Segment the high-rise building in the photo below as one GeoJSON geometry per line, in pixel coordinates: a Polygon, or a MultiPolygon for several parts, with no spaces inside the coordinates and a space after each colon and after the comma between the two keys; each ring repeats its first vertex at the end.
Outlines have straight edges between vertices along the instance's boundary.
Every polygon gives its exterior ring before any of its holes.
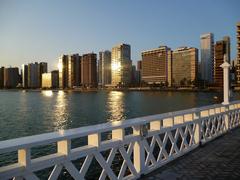
{"type": "Polygon", "coordinates": [[[237,28],[237,35],[236,33],[237,39],[237,61],[236,76],[236,80],[237,86],[240,86],[240,22],[238,22],[236,26],[237,28]]]}
{"type": "Polygon", "coordinates": [[[224,35],[223,40],[225,44],[225,48],[226,60],[228,62],[230,62],[231,58],[231,48],[230,37],[229,36],[225,36],[224,35]]]}
{"type": "Polygon", "coordinates": [[[42,85],[42,75],[43,73],[47,73],[47,63],[45,62],[39,62],[41,63],[36,62],[34,63],[29,63],[28,65],[24,64],[22,66],[22,74],[21,72],[22,78],[22,87],[25,88],[40,88],[42,85]]]}
{"type": "Polygon", "coordinates": [[[87,87],[96,87],[97,85],[97,63],[96,56],[98,56],[94,53],[88,53],[90,54],[86,54],[82,55],[81,66],[81,80],[82,86],[87,87]]]}
{"type": "Polygon", "coordinates": [[[112,54],[111,69],[112,79],[111,84],[115,86],[121,85],[122,86],[126,86],[130,84],[131,82],[131,72],[132,68],[131,53],[131,49],[130,45],[126,44],[120,44],[112,48],[112,54]]]}
{"type": "Polygon", "coordinates": [[[133,85],[139,85],[140,81],[140,71],[137,70],[135,65],[132,65],[132,72],[131,70],[132,74],[132,78],[131,83],[133,85]]]}
{"type": "Polygon", "coordinates": [[[62,55],[59,59],[58,67],[59,71],[59,88],[67,88],[68,84],[68,56],[66,55],[62,55]]]}
{"type": "Polygon", "coordinates": [[[204,81],[209,83],[213,83],[213,74],[214,56],[214,36],[212,33],[208,33],[200,36],[201,54],[200,72],[201,78],[204,81]]]}
{"type": "Polygon", "coordinates": [[[76,86],[80,86],[81,80],[80,82],[81,76],[81,56],[77,55],[79,54],[74,54],[72,55],[63,55],[59,58],[59,62],[58,66],[59,70],[59,87],[62,88],[72,88],[76,86]]]}
{"type": "Polygon", "coordinates": [[[140,60],[138,61],[137,62],[137,70],[140,70],[138,71],[142,70],[142,61],[140,60]]]}
{"type": "Polygon", "coordinates": [[[28,64],[28,87],[31,88],[39,88],[40,86],[40,80],[39,65],[36,61],[35,63],[32,63],[28,64]]]}
{"type": "Polygon", "coordinates": [[[28,65],[23,64],[22,67],[22,87],[24,88],[28,88],[28,65]]]}
{"type": "Polygon", "coordinates": [[[8,68],[4,68],[4,87],[7,88],[16,88],[19,82],[19,69],[16,67],[12,67],[8,68]]]}
{"type": "Polygon", "coordinates": [[[98,69],[98,79],[99,85],[105,86],[107,84],[111,84],[111,52],[106,50],[106,51],[99,52],[99,56],[98,69]]]}
{"type": "Polygon", "coordinates": [[[59,82],[59,76],[58,71],[54,70],[56,71],[52,71],[51,73],[43,73],[42,76],[42,88],[58,88],[59,82]]]}
{"type": "Polygon", "coordinates": [[[237,57],[236,59],[232,59],[230,62],[230,83],[233,85],[237,84],[236,83],[236,75],[237,61],[237,57]]]}
{"type": "Polygon", "coordinates": [[[57,70],[55,70],[51,72],[51,73],[52,85],[51,83],[52,87],[53,88],[59,88],[59,71],[57,70]]]}
{"type": "Polygon", "coordinates": [[[45,88],[51,88],[52,86],[52,80],[51,73],[43,73],[42,76],[41,80],[42,78],[42,84],[41,82],[42,86],[40,87],[45,88]]]}
{"type": "Polygon", "coordinates": [[[39,80],[40,84],[39,87],[41,87],[42,83],[42,75],[43,73],[47,73],[48,72],[47,63],[45,62],[40,62],[38,68],[39,68],[38,72],[39,70],[38,74],[39,72],[39,80]]]}
{"type": "Polygon", "coordinates": [[[141,76],[142,74],[141,80],[149,84],[154,84],[152,83],[160,84],[164,84],[170,86],[171,86],[171,76],[172,72],[171,68],[172,58],[172,52],[170,48],[166,46],[160,46],[159,48],[146,51],[142,52],[142,69],[141,76]]]}
{"type": "Polygon", "coordinates": [[[81,56],[80,56],[77,54],[72,54],[74,55],[69,55],[68,58],[68,88],[74,88],[72,87],[80,86],[81,79],[80,81],[81,75],[81,56]]]}
{"type": "Polygon", "coordinates": [[[138,78],[137,76],[138,80],[138,84],[139,83],[141,82],[141,78],[142,74],[141,75],[142,71],[142,60],[138,60],[140,61],[137,61],[137,72],[138,76],[137,74],[138,78]]]}
{"type": "Polygon", "coordinates": [[[168,50],[167,57],[167,83],[168,87],[171,87],[172,85],[172,50],[170,50],[169,52],[168,50]]]}
{"type": "Polygon", "coordinates": [[[230,62],[230,43],[230,38],[228,37],[224,37],[223,40],[219,41],[217,41],[215,45],[215,49],[214,56],[215,54],[214,61],[214,82],[215,86],[220,87],[224,86],[223,85],[223,69],[219,66],[224,63],[224,54],[226,57],[226,61],[229,62],[230,62]]]}
{"type": "Polygon", "coordinates": [[[4,88],[4,67],[1,67],[0,70],[0,88],[4,88]]]}
{"type": "Polygon", "coordinates": [[[198,60],[198,50],[197,48],[189,47],[182,47],[173,51],[172,56],[172,84],[176,86],[180,86],[187,85],[187,86],[194,85],[197,80],[198,60]]]}

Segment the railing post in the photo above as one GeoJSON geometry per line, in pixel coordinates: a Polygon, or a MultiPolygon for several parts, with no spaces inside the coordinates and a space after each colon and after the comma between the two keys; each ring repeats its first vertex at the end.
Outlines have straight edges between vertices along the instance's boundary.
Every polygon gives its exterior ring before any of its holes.
{"type": "Polygon", "coordinates": [[[124,140],[125,132],[125,130],[123,129],[114,129],[116,130],[112,130],[112,139],[124,140]]]}
{"type": "Polygon", "coordinates": [[[229,103],[229,70],[230,64],[228,63],[226,58],[227,58],[226,54],[224,54],[224,62],[220,67],[224,68],[223,69],[223,87],[224,97],[224,101],[221,103],[224,105],[228,105],[229,103]]]}
{"type": "Polygon", "coordinates": [[[63,141],[58,141],[57,143],[57,147],[58,153],[65,154],[63,155],[68,155],[70,153],[71,149],[71,140],[61,140],[63,141]]]}
{"type": "Polygon", "coordinates": [[[28,167],[30,165],[31,161],[31,153],[30,149],[26,148],[28,149],[19,149],[18,152],[18,163],[26,167],[28,167]]]}
{"type": "Polygon", "coordinates": [[[195,113],[194,113],[193,117],[193,121],[195,121],[194,125],[195,124],[194,140],[197,146],[198,145],[199,145],[201,141],[201,124],[202,126],[201,120],[201,116],[199,111],[195,113]]]}
{"type": "Polygon", "coordinates": [[[133,135],[136,135],[141,137],[138,142],[137,140],[134,145],[134,150],[133,155],[134,165],[136,170],[139,175],[143,174],[145,170],[145,152],[142,140],[143,140],[141,136],[142,135],[141,130],[142,126],[140,125],[136,125],[138,126],[133,126],[133,135]]]}
{"type": "Polygon", "coordinates": [[[101,134],[99,133],[95,133],[97,134],[92,134],[88,135],[88,145],[92,145],[98,147],[100,146],[101,142],[101,134]]]}
{"type": "Polygon", "coordinates": [[[162,120],[158,120],[154,121],[151,121],[150,124],[150,130],[160,130],[160,129],[162,126],[162,120]]]}
{"type": "Polygon", "coordinates": [[[223,110],[224,108],[224,116],[225,128],[225,132],[229,130],[230,130],[231,126],[230,119],[228,113],[229,107],[228,106],[224,106],[223,110]]]}

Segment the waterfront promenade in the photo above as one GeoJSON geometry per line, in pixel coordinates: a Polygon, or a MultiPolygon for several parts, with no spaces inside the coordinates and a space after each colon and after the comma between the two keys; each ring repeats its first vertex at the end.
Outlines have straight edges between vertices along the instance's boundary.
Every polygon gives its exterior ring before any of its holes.
{"type": "Polygon", "coordinates": [[[141,178],[143,180],[170,180],[181,179],[186,180],[203,179],[201,180],[210,179],[218,180],[231,179],[240,179],[240,129],[237,128],[207,144],[203,146],[198,148],[182,157],[181,157],[176,160],[141,178]]]}

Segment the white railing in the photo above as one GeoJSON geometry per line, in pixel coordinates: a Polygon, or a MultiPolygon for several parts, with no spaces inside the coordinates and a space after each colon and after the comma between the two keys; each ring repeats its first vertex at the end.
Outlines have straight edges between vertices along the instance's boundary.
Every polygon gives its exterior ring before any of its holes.
{"type": "Polygon", "coordinates": [[[43,177],[52,180],[64,176],[63,171],[66,172],[75,179],[86,179],[88,171],[93,171],[97,163],[100,168],[98,174],[94,175],[94,179],[106,179],[107,177],[111,179],[138,179],[142,174],[146,174],[198,147],[200,143],[205,143],[240,125],[240,101],[236,101],[226,105],[220,104],[174,112],[114,122],[85,127],[38,135],[3,141],[0,144],[0,153],[3,157],[5,153],[16,152],[18,162],[0,167],[0,179],[39,179],[36,172],[46,169],[50,170],[48,177],[43,177]],[[56,144],[56,152],[54,153],[34,158],[31,152],[34,148],[45,145],[51,145],[56,144]],[[76,147],[72,147],[72,142],[76,139],[80,139],[86,137],[86,144],[76,147]],[[107,139],[102,139],[103,135],[107,133],[107,139]],[[76,163],[77,159],[82,159],[82,163],[76,163]],[[114,162],[119,168],[114,168],[114,162]]]}

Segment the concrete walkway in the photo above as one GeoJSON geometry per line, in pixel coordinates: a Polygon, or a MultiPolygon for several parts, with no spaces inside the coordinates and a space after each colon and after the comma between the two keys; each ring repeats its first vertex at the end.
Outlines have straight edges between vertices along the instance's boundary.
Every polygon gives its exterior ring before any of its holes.
{"type": "Polygon", "coordinates": [[[201,179],[207,180],[206,179],[222,180],[227,179],[227,180],[234,179],[240,179],[240,127],[224,135],[213,141],[206,144],[202,147],[200,147],[184,156],[179,158],[172,162],[154,171],[141,179],[145,180],[169,180],[182,179],[186,180],[201,179]]]}

